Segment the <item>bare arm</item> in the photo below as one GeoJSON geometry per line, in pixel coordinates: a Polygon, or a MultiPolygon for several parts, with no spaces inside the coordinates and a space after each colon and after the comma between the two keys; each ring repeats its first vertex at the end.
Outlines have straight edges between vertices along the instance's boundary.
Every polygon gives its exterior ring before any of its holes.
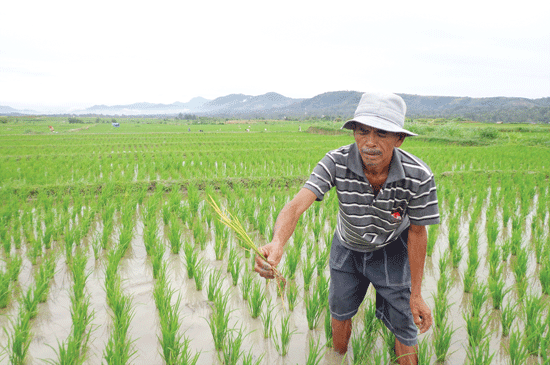
{"type": "Polygon", "coordinates": [[[408,253],[411,275],[411,300],[410,298],[411,311],[413,315],[415,324],[419,327],[421,333],[426,332],[432,325],[432,318],[431,311],[424,301],[421,295],[421,288],[426,254],[427,240],[427,234],[425,226],[410,225],[408,236],[408,253]]]}
{"type": "Polygon", "coordinates": [[[271,279],[274,277],[270,267],[276,267],[281,260],[284,250],[284,246],[295,230],[298,220],[305,210],[307,210],[316,199],[316,195],[311,191],[303,187],[290,202],[286,204],[279,214],[275,224],[273,238],[271,242],[264,246],[260,247],[260,250],[267,259],[267,263],[257,255],[255,265],[255,271],[263,277],[271,279]]]}

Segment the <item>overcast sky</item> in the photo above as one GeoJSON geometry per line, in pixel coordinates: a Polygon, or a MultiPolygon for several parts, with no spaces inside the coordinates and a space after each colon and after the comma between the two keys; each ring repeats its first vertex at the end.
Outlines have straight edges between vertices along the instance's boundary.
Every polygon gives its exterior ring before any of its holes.
{"type": "Polygon", "coordinates": [[[159,103],[186,102],[197,95],[210,99],[233,93],[258,95],[273,91],[289,97],[308,98],[328,91],[347,90],[365,91],[373,89],[412,94],[482,97],[505,96],[537,98],[550,96],[550,2],[537,0],[511,1],[345,1],[242,1],[102,1],[34,1],[19,0],[3,2],[0,26],[0,104],[18,108],[56,105],[71,108],[101,104],[113,105],[146,101],[159,103]]]}

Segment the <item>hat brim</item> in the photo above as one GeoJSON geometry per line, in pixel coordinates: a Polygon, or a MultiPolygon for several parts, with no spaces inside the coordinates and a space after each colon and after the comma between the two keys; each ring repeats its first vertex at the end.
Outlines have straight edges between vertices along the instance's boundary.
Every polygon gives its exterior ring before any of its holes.
{"type": "Polygon", "coordinates": [[[393,123],[386,120],[385,119],[372,116],[359,116],[355,118],[345,122],[341,129],[353,129],[353,123],[357,123],[383,130],[390,132],[407,134],[409,136],[416,136],[418,135],[398,126],[393,123]]]}

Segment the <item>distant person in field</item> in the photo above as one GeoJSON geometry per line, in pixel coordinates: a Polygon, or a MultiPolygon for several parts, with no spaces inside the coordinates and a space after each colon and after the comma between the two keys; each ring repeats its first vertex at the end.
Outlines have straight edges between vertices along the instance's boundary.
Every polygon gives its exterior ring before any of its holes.
{"type": "Polygon", "coordinates": [[[347,350],[352,328],[352,318],[357,312],[371,283],[376,290],[376,315],[396,337],[395,351],[399,364],[417,364],[417,334],[426,332],[432,325],[431,311],[423,299],[421,290],[427,242],[426,226],[440,222],[434,177],[429,167],[417,157],[398,148],[407,136],[417,135],[404,128],[406,105],[399,95],[383,93],[364,93],[353,117],[341,127],[354,130],[354,143],[329,152],[317,165],[305,185],[281,211],[276,221],[272,241],[260,249],[267,259],[256,258],[255,269],[263,278],[273,278],[272,267],[278,266],[284,251],[284,245],[291,236],[302,213],[316,201],[320,201],[331,188],[336,187],[339,203],[339,210],[336,229],[333,238],[329,262],[331,278],[329,293],[329,305],[332,318],[333,344],[335,351],[344,354],[347,350]]]}

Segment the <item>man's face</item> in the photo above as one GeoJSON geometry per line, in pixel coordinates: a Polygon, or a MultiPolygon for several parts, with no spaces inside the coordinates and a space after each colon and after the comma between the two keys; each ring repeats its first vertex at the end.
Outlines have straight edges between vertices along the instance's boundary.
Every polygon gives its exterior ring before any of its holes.
{"type": "Polygon", "coordinates": [[[354,131],[354,137],[360,152],[364,166],[367,167],[385,168],[389,166],[393,153],[393,148],[401,146],[404,139],[404,136],[394,133],[359,124],[356,124],[354,131]]]}

